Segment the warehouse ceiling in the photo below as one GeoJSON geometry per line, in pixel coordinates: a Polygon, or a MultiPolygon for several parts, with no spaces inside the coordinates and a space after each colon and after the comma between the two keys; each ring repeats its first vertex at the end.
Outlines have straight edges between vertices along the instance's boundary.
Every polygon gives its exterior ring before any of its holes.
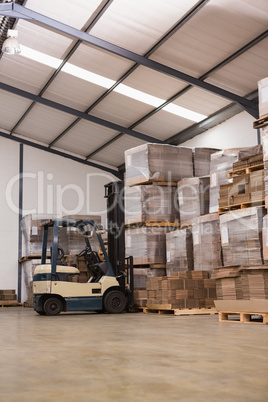
{"type": "Polygon", "coordinates": [[[116,174],[124,162],[124,150],[149,142],[178,144],[244,110],[258,119],[257,94],[257,82],[267,76],[268,54],[268,0],[205,0],[201,1],[191,0],[66,0],[26,1],[21,0],[14,2],[0,1],[0,47],[7,36],[7,29],[17,29],[21,54],[11,55],[0,53],[0,135],[59,155],[68,156],[78,161],[110,171],[116,174]]]}

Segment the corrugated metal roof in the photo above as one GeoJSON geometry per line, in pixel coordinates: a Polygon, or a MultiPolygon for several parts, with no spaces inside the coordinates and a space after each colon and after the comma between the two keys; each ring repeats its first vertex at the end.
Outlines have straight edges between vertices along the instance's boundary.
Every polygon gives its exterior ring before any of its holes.
{"type": "MultiPolygon", "coordinates": [[[[0,58],[0,131],[11,133],[10,137],[19,137],[41,142],[49,150],[54,148],[81,156],[82,160],[89,159],[117,167],[124,162],[124,151],[145,141],[165,141],[184,130],[194,126],[195,121],[168,112],[164,107],[173,104],[209,117],[232,103],[236,94],[244,98],[251,92],[256,91],[258,81],[267,76],[268,46],[268,2],[263,0],[180,0],[136,0],[130,3],[123,0],[67,0],[27,1],[24,7],[22,0],[16,2],[20,8],[20,17],[30,9],[35,20],[15,19],[16,6],[7,16],[1,18],[1,4],[0,0],[0,44],[6,37],[6,29],[1,29],[1,22],[18,29],[20,45],[54,58],[53,65],[30,59],[23,54],[13,56],[2,54],[0,58]],[[135,90],[144,93],[142,101],[119,93],[123,85],[124,91],[135,90]],[[94,45],[85,43],[84,31],[107,42],[94,45]],[[81,74],[92,73],[98,76],[98,84],[88,74],[79,77],[69,74],[72,66],[79,67],[81,74]],[[161,63],[160,65],[146,63],[147,59],[161,63]],[[228,90],[231,94],[227,96],[220,89],[228,90]],[[94,122],[87,121],[87,115],[91,115],[94,122]],[[209,88],[207,84],[213,84],[217,89],[209,88]],[[42,105],[42,98],[47,100],[46,105],[42,105]]],[[[253,113],[254,103],[248,102],[249,111],[253,113]]]]}

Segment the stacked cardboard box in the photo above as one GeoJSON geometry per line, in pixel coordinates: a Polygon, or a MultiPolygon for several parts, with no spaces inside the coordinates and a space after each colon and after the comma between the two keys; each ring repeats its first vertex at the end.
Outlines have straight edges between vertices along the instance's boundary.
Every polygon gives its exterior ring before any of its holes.
{"type": "MultiPolygon", "coordinates": [[[[75,266],[80,272],[78,278],[74,278],[70,281],[77,281],[81,283],[86,283],[90,279],[90,275],[87,266],[86,261],[84,257],[79,257],[76,255],[65,255],[63,259],[63,262],[65,262],[69,265],[71,266],[75,266]]],[[[66,270],[68,269],[66,266],[66,270]]]]}
{"type": "Polygon", "coordinates": [[[139,307],[146,307],[147,301],[147,293],[146,288],[144,289],[135,289],[134,292],[134,306],[139,307]]]}
{"type": "Polygon", "coordinates": [[[209,210],[209,200],[210,180],[209,176],[205,177],[184,179],[178,182],[178,199],[180,214],[180,220],[181,224],[189,224],[193,218],[198,217],[202,215],[208,214],[209,210]]]}
{"type": "MultiPolygon", "coordinates": [[[[244,157],[233,164],[233,171],[229,173],[229,177],[233,176],[233,183],[224,184],[220,186],[220,190],[219,207],[225,207],[244,203],[260,201],[264,200],[265,193],[264,192],[264,172],[262,166],[263,161],[262,148],[261,146],[254,146],[255,152],[262,152],[255,155],[244,157]],[[250,168],[248,173],[246,173],[246,168],[250,168]]],[[[239,152],[243,155],[247,152],[239,152]]]]}
{"type": "MultiPolygon", "coordinates": [[[[63,249],[66,255],[71,254],[75,255],[82,251],[86,246],[85,239],[81,231],[74,227],[61,227],[59,232],[60,234],[60,245],[63,249]]],[[[65,219],[74,219],[79,220],[84,219],[89,220],[93,220],[99,228],[101,224],[101,216],[95,215],[70,215],[62,217],[65,219]]],[[[93,236],[90,240],[91,247],[93,251],[99,252],[99,242],[96,234],[91,225],[89,225],[88,230],[94,232],[93,236]]]]}
{"type": "MultiPolygon", "coordinates": [[[[42,252],[43,230],[41,223],[48,220],[53,218],[49,215],[30,214],[23,217],[21,221],[22,243],[22,256],[39,255],[41,256],[42,252]]],[[[48,228],[48,240],[47,255],[50,255],[50,248],[52,245],[53,237],[53,233],[52,228],[48,228]]]]}
{"type": "Polygon", "coordinates": [[[259,116],[260,118],[265,116],[268,115],[268,99],[267,95],[268,89],[268,77],[266,77],[258,82],[258,86],[259,106],[259,116]]]}
{"type": "Polygon", "coordinates": [[[268,299],[268,267],[263,265],[258,266],[231,266],[213,270],[212,276],[216,282],[217,300],[263,300],[268,299]]]}
{"type": "Polygon", "coordinates": [[[231,266],[222,268],[214,269],[212,273],[212,277],[216,282],[216,286],[217,300],[243,300],[243,294],[241,276],[241,266],[231,266]]]}
{"type": "Polygon", "coordinates": [[[268,216],[267,214],[263,217],[262,234],[262,245],[263,259],[265,264],[268,264],[268,216]]]}
{"type": "Polygon", "coordinates": [[[192,222],[193,247],[194,257],[194,270],[199,270],[212,271],[213,268],[222,266],[221,242],[220,241],[220,228],[219,215],[217,213],[205,215],[197,218],[195,218],[192,222]]]}
{"type": "Polygon", "coordinates": [[[203,272],[185,271],[183,272],[178,272],[178,277],[172,277],[152,278],[148,281],[146,286],[147,292],[147,307],[152,308],[165,308],[172,309],[176,308],[180,309],[191,308],[196,308],[213,307],[216,296],[216,287],[214,279],[208,279],[208,273],[204,271],[203,272]]]}
{"type": "Polygon", "coordinates": [[[177,182],[185,177],[193,177],[192,148],[179,147],[170,145],[154,144],[145,144],[125,151],[125,159],[126,171],[125,184],[128,186],[151,182],[177,182]]]}
{"type": "Polygon", "coordinates": [[[221,150],[214,148],[200,148],[196,147],[198,148],[194,148],[193,152],[194,168],[194,176],[196,177],[200,177],[205,176],[210,174],[210,159],[212,154],[221,150]]]}
{"type": "Polygon", "coordinates": [[[211,213],[218,212],[218,208],[219,206],[218,201],[220,193],[220,186],[226,184],[230,183],[233,181],[227,177],[227,173],[232,170],[234,161],[235,163],[238,159],[240,149],[228,149],[211,154],[210,173],[210,205],[209,212],[211,213]]]}
{"type": "Polygon", "coordinates": [[[173,276],[177,271],[194,270],[193,251],[193,245],[192,234],[191,229],[187,228],[186,229],[176,230],[166,234],[166,266],[167,276],[173,276]]]}
{"type": "Polygon", "coordinates": [[[17,301],[17,298],[16,291],[12,289],[10,290],[0,290],[0,303],[4,304],[4,302],[9,301],[17,301]]]}
{"type": "Polygon", "coordinates": [[[134,265],[153,264],[166,264],[166,234],[170,229],[166,227],[141,227],[139,228],[126,228],[125,236],[126,242],[126,255],[133,255],[134,265]]]}
{"type": "Polygon", "coordinates": [[[265,208],[252,207],[228,212],[220,216],[221,241],[223,253],[223,258],[224,266],[235,265],[244,265],[248,266],[253,265],[260,265],[263,263],[262,252],[262,241],[261,237],[262,231],[262,223],[263,217],[266,213],[265,208]]]}
{"type": "Polygon", "coordinates": [[[131,187],[125,187],[125,224],[129,225],[132,224],[150,222],[172,222],[179,221],[179,212],[176,193],[176,187],[151,185],[139,185],[131,187]]]}

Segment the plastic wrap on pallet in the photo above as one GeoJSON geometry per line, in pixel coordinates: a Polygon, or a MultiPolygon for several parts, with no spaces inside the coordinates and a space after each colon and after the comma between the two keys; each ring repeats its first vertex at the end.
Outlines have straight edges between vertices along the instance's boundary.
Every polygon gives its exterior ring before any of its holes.
{"type": "Polygon", "coordinates": [[[160,182],[177,182],[185,177],[193,177],[193,172],[192,149],[163,144],[145,144],[125,151],[125,161],[126,171],[125,184],[128,186],[144,183],[151,181],[160,182]]]}
{"type": "MultiPolygon", "coordinates": [[[[32,260],[27,260],[21,263],[21,266],[23,274],[23,279],[24,285],[22,288],[22,302],[28,301],[29,297],[29,291],[31,283],[33,279],[33,277],[34,271],[37,266],[41,264],[41,259],[30,259],[32,260]]],[[[50,259],[46,259],[46,264],[50,264],[50,259]]]]}
{"type": "MultiPolygon", "coordinates": [[[[60,231],[60,245],[63,249],[65,254],[77,254],[83,250],[86,246],[85,239],[81,231],[74,227],[61,227],[59,233],[60,231]]],[[[93,220],[99,228],[101,224],[101,216],[97,215],[69,215],[62,218],[65,219],[74,219],[78,220],[82,219],[93,220]]],[[[91,247],[93,251],[99,252],[99,242],[96,234],[91,225],[89,225],[88,230],[93,232],[93,237],[89,239],[91,247]]]]}
{"type": "Polygon", "coordinates": [[[265,208],[252,207],[228,212],[220,216],[221,241],[223,253],[223,261],[225,266],[242,264],[243,265],[259,265],[263,263],[262,252],[262,224],[263,218],[266,213],[265,208]]]}
{"type": "Polygon", "coordinates": [[[126,228],[125,235],[126,251],[126,255],[133,255],[134,265],[145,264],[166,264],[166,233],[171,230],[167,227],[141,227],[139,228],[126,228]]]}
{"type": "MultiPolygon", "coordinates": [[[[23,217],[21,221],[22,243],[22,256],[38,255],[42,255],[43,230],[41,223],[53,218],[53,216],[49,215],[34,214],[30,214],[23,217]]],[[[50,247],[52,246],[53,236],[53,229],[48,227],[48,236],[47,251],[47,255],[50,255],[50,247]]]]}
{"type": "Polygon", "coordinates": [[[219,206],[218,202],[220,190],[220,186],[224,184],[232,183],[232,179],[227,179],[227,172],[232,170],[232,164],[238,160],[239,151],[242,149],[238,148],[236,149],[229,149],[217,152],[211,155],[210,169],[210,203],[209,212],[211,213],[218,212],[218,208],[219,206]]]}
{"type": "Polygon", "coordinates": [[[268,264],[268,215],[265,215],[263,218],[262,235],[262,243],[263,255],[263,259],[265,264],[268,264]]]}
{"type": "Polygon", "coordinates": [[[173,276],[175,272],[189,270],[193,270],[194,266],[193,255],[193,247],[192,234],[191,229],[187,228],[187,229],[176,230],[166,234],[166,266],[167,276],[173,276]]]}
{"type": "Polygon", "coordinates": [[[146,288],[146,284],[149,278],[161,277],[166,276],[166,272],[165,268],[155,268],[157,269],[151,268],[134,268],[133,272],[134,276],[134,288],[137,289],[146,288]]]}
{"type": "Polygon", "coordinates": [[[179,222],[179,211],[177,199],[177,191],[176,187],[151,185],[137,185],[139,186],[127,187],[125,189],[125,224],[129,224],[151,222],[179,222]]]}
{"type": "Polygon", "coordinates": [[[202,148],[196,147],[198,148],[194,148],[193,152],[194,170],[194,176],[197,177],[206,176],[210,174],[210,162],[211,154],[212,154],[221,150],[220,149],[212,148],[202,148]]]}
{"type": "Polygon", "coordinates": [[[204,177],[183,179],[178,182],[178,200],[180,215],[180,220],[181,224],[185,224],[192,220],[192,219],[209,213],[209,200],[210,180],[210,176],[204,177]]]}
{"type": "Polygon", "coordinates": [[[268,115],[268,77],[266,77],[258,82],[258,86],[259,104],[259,116],[260,118],[266,115],[268,115]]]}
{"type": "Polygon", "coordinates": [[[208,214],[194,219],[192,222],[193,249],[194,253],[194,270],[207,270],[212,271],[213,268],[222,266],[221,242],[220,233],[220,225],[218,212],[214,214],[208,214]]]}

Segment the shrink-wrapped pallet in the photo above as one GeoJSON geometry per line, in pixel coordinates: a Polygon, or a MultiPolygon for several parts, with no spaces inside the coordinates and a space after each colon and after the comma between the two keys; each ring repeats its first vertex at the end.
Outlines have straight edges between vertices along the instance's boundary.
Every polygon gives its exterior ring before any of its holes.
{"type": "Polygon", "coordinates": [[[178,199],[180,215],[180,224],[190,224],[192,219],[209,213],[209,198],[210,182],[210,178],[208,175],[207,177],[193,178],[183,179],[178,182],[178,199]]]}
{"type": "Polygon", "coordinates": [[[180,147],[163,144],[152,144],[148,143],[125,151],[125,163],[126,169],[125,184],[128,186],[151,182],[177,182],[185,177],[193,177],[192,148],[180,147]]]}
{"type": "Polygon", "coordinates": [[[166,266],[167,276],[173,276],[176,272],[180,271],[193,270],[194,265],[193,258],[193,249],[192,234],[191,229],[185,229],[177,230],[166,234],[166,266]]]}
{"type": "Polygon", "coordinates": [[[205,270],[210,271],[214,268],[222,266],[221,242],[220,235],[220,229],[219,216],[216,212],[215,214],[209,214],[196,218],[192,222],[193,247],[194,255],[194,270],[205,270]]]}
{"type": "MultiPolygon", "coordinates": [[[[79,254],[86,246],[85,238],[81,231],[77,228],[69,226],[65,227],[60,227],[60,245],[63,249],[65,254],[79,254]]],[[[95,224],[99,227],[101,226],[101,216],[95,215],[70,215],[62,217],[65,219],[70,219],[83,220],[81,219],[90,220],[94,220],[95,224]]],[[[88,225],[88,230],[93,232],[93,237],[89,239],[90,244],[93,251],[99,252],[99,242],[95,231],[91,225],[88,225]]]]}
{"type": "Polygon", "coordinates": [[[151,185],[139,185],[131,187],[125,187],[125,224],[130,224],[150,222],[179,222],[179,211],[177,197],[177,191],[176,187],[151,185]]]}
{"type": "Polygon", "coordinates": [[[166,227],[141,227],[139,228],[126,228],[125,234],[126,250],[126,255],[130,255],[133,256],[133,260],[135,265],[153,264],[166,264],[166,233],[170,230],[166,227]]]}
{"type": "Polygon", "coordinates": [[[267,214],[263,217],[262,234],[262,243],[263,259],[265,264],[268,264],[268,216],[267,214]]]}
{"type": "Polygon", "coordinates": [[[266,77],[258,82],[258,87],[259,107],[259,116],[260,118],[264,116],[268,115],[268,77],[266,77]]]}
{"type": "Polygon", "coordinates": [[[229,149],[221,151],[211,154],[210,173],[210,203],[209,212],[211,213],[218,212],[219,205],[218,201],[220,194],[220,186],[226,184],[230,183],[233,181],[227,177],[227,173],[232,170],[233,163],[237,161],[240,149],[229,149]]]}
{"type": "Polygon", "coordinates": [[[214,148],[200,148],[196,147],[198,148],[194,148],[193,152],[194,170],[194,176],[197,177],[205,176],[210,174],[210,162],[211,154],[212,154],[221,150],[214,148]]]}
{"type": "MultiPolygon", "coordinates": [[[[22,218],[21,222],[22,242],[22,255],[25,256],[36,255],[38,256],[42,254],[43,233],[44,233],[41,223],[53,218],[51,215],[32,214],[28,214],[22,218]]],[[[52,246],[53,236],[53,229],[50,227],[48,230],[47,255],[50,255],[50,247],[52,246]]]]}
{"type": "Polygon", "coordinates": [[[266,213],[265,208],[252,207],[228,212],[220,216],[221,241],[223,253],[223,258],[224,266],[235,265],[259,265],[263,263],[262,252],[262,222],[263,218],[266,213]]]}

